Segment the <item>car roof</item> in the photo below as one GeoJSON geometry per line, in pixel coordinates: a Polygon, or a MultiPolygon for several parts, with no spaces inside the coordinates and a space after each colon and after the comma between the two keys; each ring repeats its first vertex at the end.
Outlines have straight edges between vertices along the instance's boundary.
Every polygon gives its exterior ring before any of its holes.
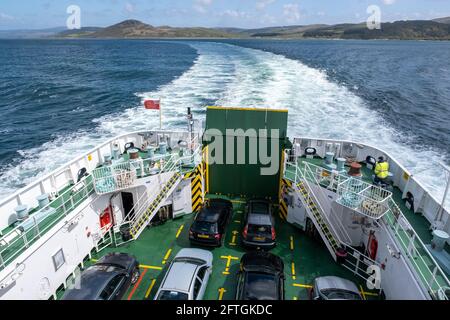
{"type": "Polygon", "coordinates": [[[253,225],[272,225],[272,221],[271,216],[262,214],[249,214],[248,219],[248,224],[253,225]]]}
{"type": "Polygon", "coordinates": [[[259,300],[277,300],[280,298],[279,295],[278,284],[275,275],[271,274],[254,272],[254,273],[246,273],[245,283],[244,294],[247,299],[252,299],[256,298],[259,300]]]}
{"type": "Polygon", "coordinates": [[[241,262],[242,267],[245,271],[250,272],[259,272],[280,273],[284,271],[284,264],[281,258],[268,252],[260,251],[255,251],[247,253],[242,257],[241,262]]]}
{"type": "Polygon", "coordinates": [[[132,256],[128,254],[122,253],[109,253],[101,258],[96,264],[108,264],[115,265],[122,268],[127,269],[133,261],[137,260],[132,256]]]}
{"type": "Polygon", "coordinates": [[[175,259],[183,258],[198,259],[203,260],[205,264],[211,265],[212,263],[213,258],[213,254],[209,251],[203,249],[191,248],[185,248],[180,250],[178,254],[176,255],[175,259]]]}
{"type": "Polygon", "coordinates": [[[356,285],[351,281],[338,277],[333,276],[330,276],[326,277],[321,277],[316,279],[315,282],[318,290],[336,289],[350,291],[356,293],[360,295],[359,291],[356,285]]]}
{"type": "Polygon", "coordinates": [[[233,206],[231,202],[231,201],[224,199],[217,198],[215,199],[209,199],[207,202],[209,206],[220,206],[231,207],[233,206]]]}
{"type": "Polygon", "coordinates": [[[168,271],[167,276],[160,290],[172,290],[185,292],[189,292],[192,283],[197,270],[200,266],[191,263],[185,262],[178,262],[174,261],[168,271]]]}
{"type": "Polygon", "coordinates": [[[249,211],[250,213],[255,210],[255,206],[257,210],[258,209],[255,213],[260,214],[266,213],[270,213],[271,205],[272,204],[268,201],[264,199],[255,199],[248,202],[249,207],[249,211]]]}
{"type": "Polygon", "coordinates": [[[121,270],[116,267],[112,266],[108,266],[94,265],[85,270],[81,275],[80,280],[80,289],[71,289],[66,292],[63,298],[65,300],[94,300],[98,298],[101,292],[109,282],[111,280],[116,276],[122,273],[121,270]]]}
{"type": "Polygon", "coordinates": [[[218,221],[222,212],[223,212],[221,207],[214,207],[204,206],[199,213],[196,218],[196,221],[201,221],[205,222],[214,223],[218,221]]]}

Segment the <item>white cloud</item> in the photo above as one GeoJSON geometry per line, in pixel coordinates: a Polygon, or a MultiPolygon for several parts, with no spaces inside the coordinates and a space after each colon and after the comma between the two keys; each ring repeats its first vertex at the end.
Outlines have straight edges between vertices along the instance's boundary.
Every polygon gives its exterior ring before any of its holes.
{"type": "Polygon", "coordinates": [[[283,13],[285,18],[287,22],[292,23],[298,22],[299,21],[301,17],[299,5],[298,4],[294,4],[290,3],[292,4],[285,4],[283,7],[283,13]]]}
{"type": "Polygon", "coordinates": [[[383,3],[386,5],[390,5],[395,3],[397,1],[395,0],[383,0],[383,3]]]}
{"type": "Polygon", "coordinates": [[[0,13],[0,21],[3,20],[7,21],[11,21],[15,19],[14,17],[1,12],[0,13]]]}
{"type": "Polygon", "coordinates": [[[125,10],[129,13],[133,13],[135,11],[135,7],[132,3],[128,2],[125,5],[125,10]]]}
{"type": "Polygon", "coordinates": [[[195,0],[194,3],[194,9],[199,12],[201,13],[205,13],[208,11],[208,7],[212,5],[213,0],[195,0]]]}
{"type": "Polygon", "coordinates": [[[229,9],[219,14],[219,16],[224,17],[226,17],[236,19],[246,19],[250,18],[250,16],[247,12],[235,10],[229,10],[229,9]]]}
{"type": "Polygon", "coordinates": [[[263,10],[268,6],[276,1],[277,0],[257,0],[256,5],[257,10],[263,10]]]}

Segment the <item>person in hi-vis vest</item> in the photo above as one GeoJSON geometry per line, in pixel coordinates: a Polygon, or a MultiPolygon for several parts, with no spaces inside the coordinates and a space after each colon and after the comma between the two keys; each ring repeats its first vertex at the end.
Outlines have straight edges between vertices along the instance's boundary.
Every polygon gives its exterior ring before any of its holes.
{"type": "Polygon", "coordinates": [[[389,164],[385,159],[384,157],[379,157],[377,162],[375,166],[375,177],[374,182],[377,183],[386,183],[386,180],[389,176],[389,164]]]}

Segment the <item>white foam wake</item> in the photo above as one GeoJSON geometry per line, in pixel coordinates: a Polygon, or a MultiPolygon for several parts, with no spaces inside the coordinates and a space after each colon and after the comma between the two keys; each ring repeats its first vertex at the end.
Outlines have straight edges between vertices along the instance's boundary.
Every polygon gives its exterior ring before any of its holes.
{"type": "MultiPolygon", "coordinates": [[[[436,152],[418,147],[411,147],[407,140],[387,124],[378,113],[370,109],[363,100],[351,92],[344,86],[329,80],[325,72],[305,66],[300,62],[267,52],[218,43],[189,43],[198,51],[199,56],[192,67],[177,79],[153,92],[137,93],[141,98],[158,97],[162,99],[165,126],[171,128],[185,128],[184,118],[187,106],[199,112],[199,116],[203,118],[205,105],[213,104],[231,106],[285,108],[289,109],[289,135],[356,140],[382,148],[394,156],[418,178],[437,198],[442,197],[443,191],[442,170],[435,164],[443,158],[436,152]]],[[[121,113],[103,117],[95,120],[92,131],[79,131],[68,137],[61,137],[38,148],[22,151],[24,159],[18,166],[7,169],[0,173],[0,197],[4,197],[25,184],[65,163],[79,153],[87,151],[106,139],[126,132],[158,127],[159,121],[158,113],[146,111],[140,106],[133,106],[121,113]]]]}

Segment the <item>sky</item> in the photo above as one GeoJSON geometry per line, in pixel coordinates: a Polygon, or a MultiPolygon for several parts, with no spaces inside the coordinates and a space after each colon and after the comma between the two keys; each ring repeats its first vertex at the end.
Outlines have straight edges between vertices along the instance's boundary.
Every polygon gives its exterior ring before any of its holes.
{"type": "Polygon", "coordinates": [[[71,5],[77,5],[81,10],[81,27],[94,26],[105,27],[129,19],[136,19],[155,26],[169,25],[176,27],[190,27],[194,26],[211,27],[228,27],[255,28],[267,26],[294,25],[301,25],[321,23],[328,24],[362,22],[366,21],[369,16],[367,10],[370,5],[378,5],[381,11],[382,22],[399,20],[430,19],[439,17],[450,16],[450,0],[29,0],[25,1],[11,0],[0,0],[0,30],[23,29],[39,29],[65,26],[68,18],[67,8],[71,5]]]}

